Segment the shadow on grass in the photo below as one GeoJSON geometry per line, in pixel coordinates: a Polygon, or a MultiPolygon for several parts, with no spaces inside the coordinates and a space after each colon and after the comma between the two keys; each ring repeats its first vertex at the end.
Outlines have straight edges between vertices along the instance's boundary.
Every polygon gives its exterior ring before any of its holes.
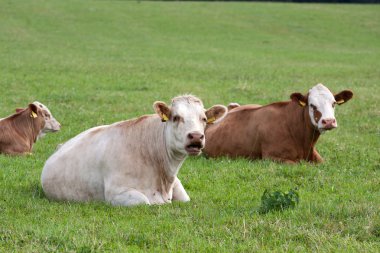
{"type": "Polygon", "coordinates": [[[30,196],[34,199],[47,199],[43,191],[41,184],[39,183],[34,182],[27,185],[23,185],[21,188],[22,195],[23,194],[30,196]]]}

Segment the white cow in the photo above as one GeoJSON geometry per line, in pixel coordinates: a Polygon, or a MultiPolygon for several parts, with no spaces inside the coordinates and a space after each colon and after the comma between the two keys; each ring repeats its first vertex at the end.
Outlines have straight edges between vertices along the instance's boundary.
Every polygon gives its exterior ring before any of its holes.
{"type": "Polygon", "coordinates": [[[115,123],[111,125],[99,126],[85,131],[62,145],[46,162],[41,177],[43,190],[49,199],[60,200],[88,201],[92,200],[105,201],[114,205],[130,206],[140,204],[158,204],[169,203],[173,200],[186,201],[191,200],[176,175],[187,155],[199,155],[205,143],[204,133],[205,125],[225,116],[227,108],[218,104],[205,111],[201,100],[190,95],[174,97],[170,108],[163,102],[154,102],[155,115],[147,115],[134,119],[115,123]]]}

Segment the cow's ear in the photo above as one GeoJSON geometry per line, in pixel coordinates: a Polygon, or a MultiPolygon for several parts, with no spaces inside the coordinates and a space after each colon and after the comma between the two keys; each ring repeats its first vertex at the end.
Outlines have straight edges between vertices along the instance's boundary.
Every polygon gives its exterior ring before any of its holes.
{"type": "Polygon", "coordinates": [[[298,103],[299,105],[303,107],[307,105],[308,101],[307,97],[303,95],[300,93],[292,93],[290,97],[292,101],[294,101],[298,103]]]}
{"type": "Polygon", "coordinates": [[[229,104],[228,105],[227,107],[228,111],[230,111],[235,108],[240,107],[240,104],[234,102],[229,104]]]}
{"type": "Polygon", "coordinates": [[[31,112],[30,117],[35,118],[39,117],[38,116],[38,107],[34,104],[29,104],[29,106],[28,106],[31,112]]]}
{"type": "Polygon", "coordinates": [[[16,108],[15,111],[16,113],[20,113],[26,109],[22,108],[16,108]]]}
{"type": "Polygon", "coordinates": [[[334,97],[336,101],[337,104],[340,105],[346,102],[352,98],[353,96],[353,92],[349,90],[344,90],[339,93],[334,95],[334,97]]]}
{"type": "Polygon", "coordinates": [[[213,106],[207,110],[205,112],[207,119],[207,123],[210,124],[214,123],[217,120],[221,119],[226,116],[226,115],[228,111],[227,107],[226,107],[222,105],[215,105],[213,106]]]}
{"type": "Polygon", "coordinates": [[[160,101],[156,101],[153,105],[153,107],[155,111],[160,117],[162,122],[166,122],[167,121],[170,119],[170,115],[171,113],[170,109],[165,103],[160,101]]]}

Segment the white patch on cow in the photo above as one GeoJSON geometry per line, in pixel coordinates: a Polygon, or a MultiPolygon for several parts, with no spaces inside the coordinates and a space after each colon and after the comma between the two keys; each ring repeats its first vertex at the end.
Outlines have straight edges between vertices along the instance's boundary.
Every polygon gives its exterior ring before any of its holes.
{"type": "Polygon", "coordinates": [[[175,150],[180,155],[184,156],[190,153],[188,147],[190,143],[189,136],[193,134],[202,136],[200,143],[200,148],[203,148],[205,143],[204,136],[204,130],[206,125],[207,119],[204,110],[203,103],[198,99],[192,96],[188,95],[174,98],[172,102],[171,109],[171,119],[167,122],[166,131],[171,133],[166,135],[167,137],[166,142],[170,150],[175,150]]]}
{"type": "Polygon", "coordinates": [[[43,137],[46,133],[51,132],[55,132],[60,130],[61,126],[59,122],[55,119],[48,108],[43,104],[37,101],[33,102],[33,104],[37,106],[41,111],[45,121],[45,125],[44,127],[39,134],[37,138],[39,138],[43,137]]]}
{"type": "Polygon", "coordinates": [[[322,84],[318,84],[310,89],[308,98],[309,112],[310,117],[313,125],[318,128],[321,133],[327,130],[326,125],[322,122],[330,121],[334,121],[330,125],[331,129],[337,127],[337,123],[334,115],[336,102],[334,96],[329,89],[322,84]],[[314,112],[317,109],[321,114],[320,119],[316,123],[314,112]]]}

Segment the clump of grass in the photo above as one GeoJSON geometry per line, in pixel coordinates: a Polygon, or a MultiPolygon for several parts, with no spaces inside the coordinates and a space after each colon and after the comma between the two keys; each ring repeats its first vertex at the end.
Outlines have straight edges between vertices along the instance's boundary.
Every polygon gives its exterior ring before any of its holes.
{"type": "Polygon", "coordinates": [[[264,214],[265,214],[271,211],[282,211],[289,208],[294,208],[299,202],[299,195],[297,191],[297,189],[291,189],[287,192],[283,192],[278,190],[271,192],[270,191],[266,189],[263,194],[261,198],[261,205],[259,209],[259,213],[264,214]]]}

